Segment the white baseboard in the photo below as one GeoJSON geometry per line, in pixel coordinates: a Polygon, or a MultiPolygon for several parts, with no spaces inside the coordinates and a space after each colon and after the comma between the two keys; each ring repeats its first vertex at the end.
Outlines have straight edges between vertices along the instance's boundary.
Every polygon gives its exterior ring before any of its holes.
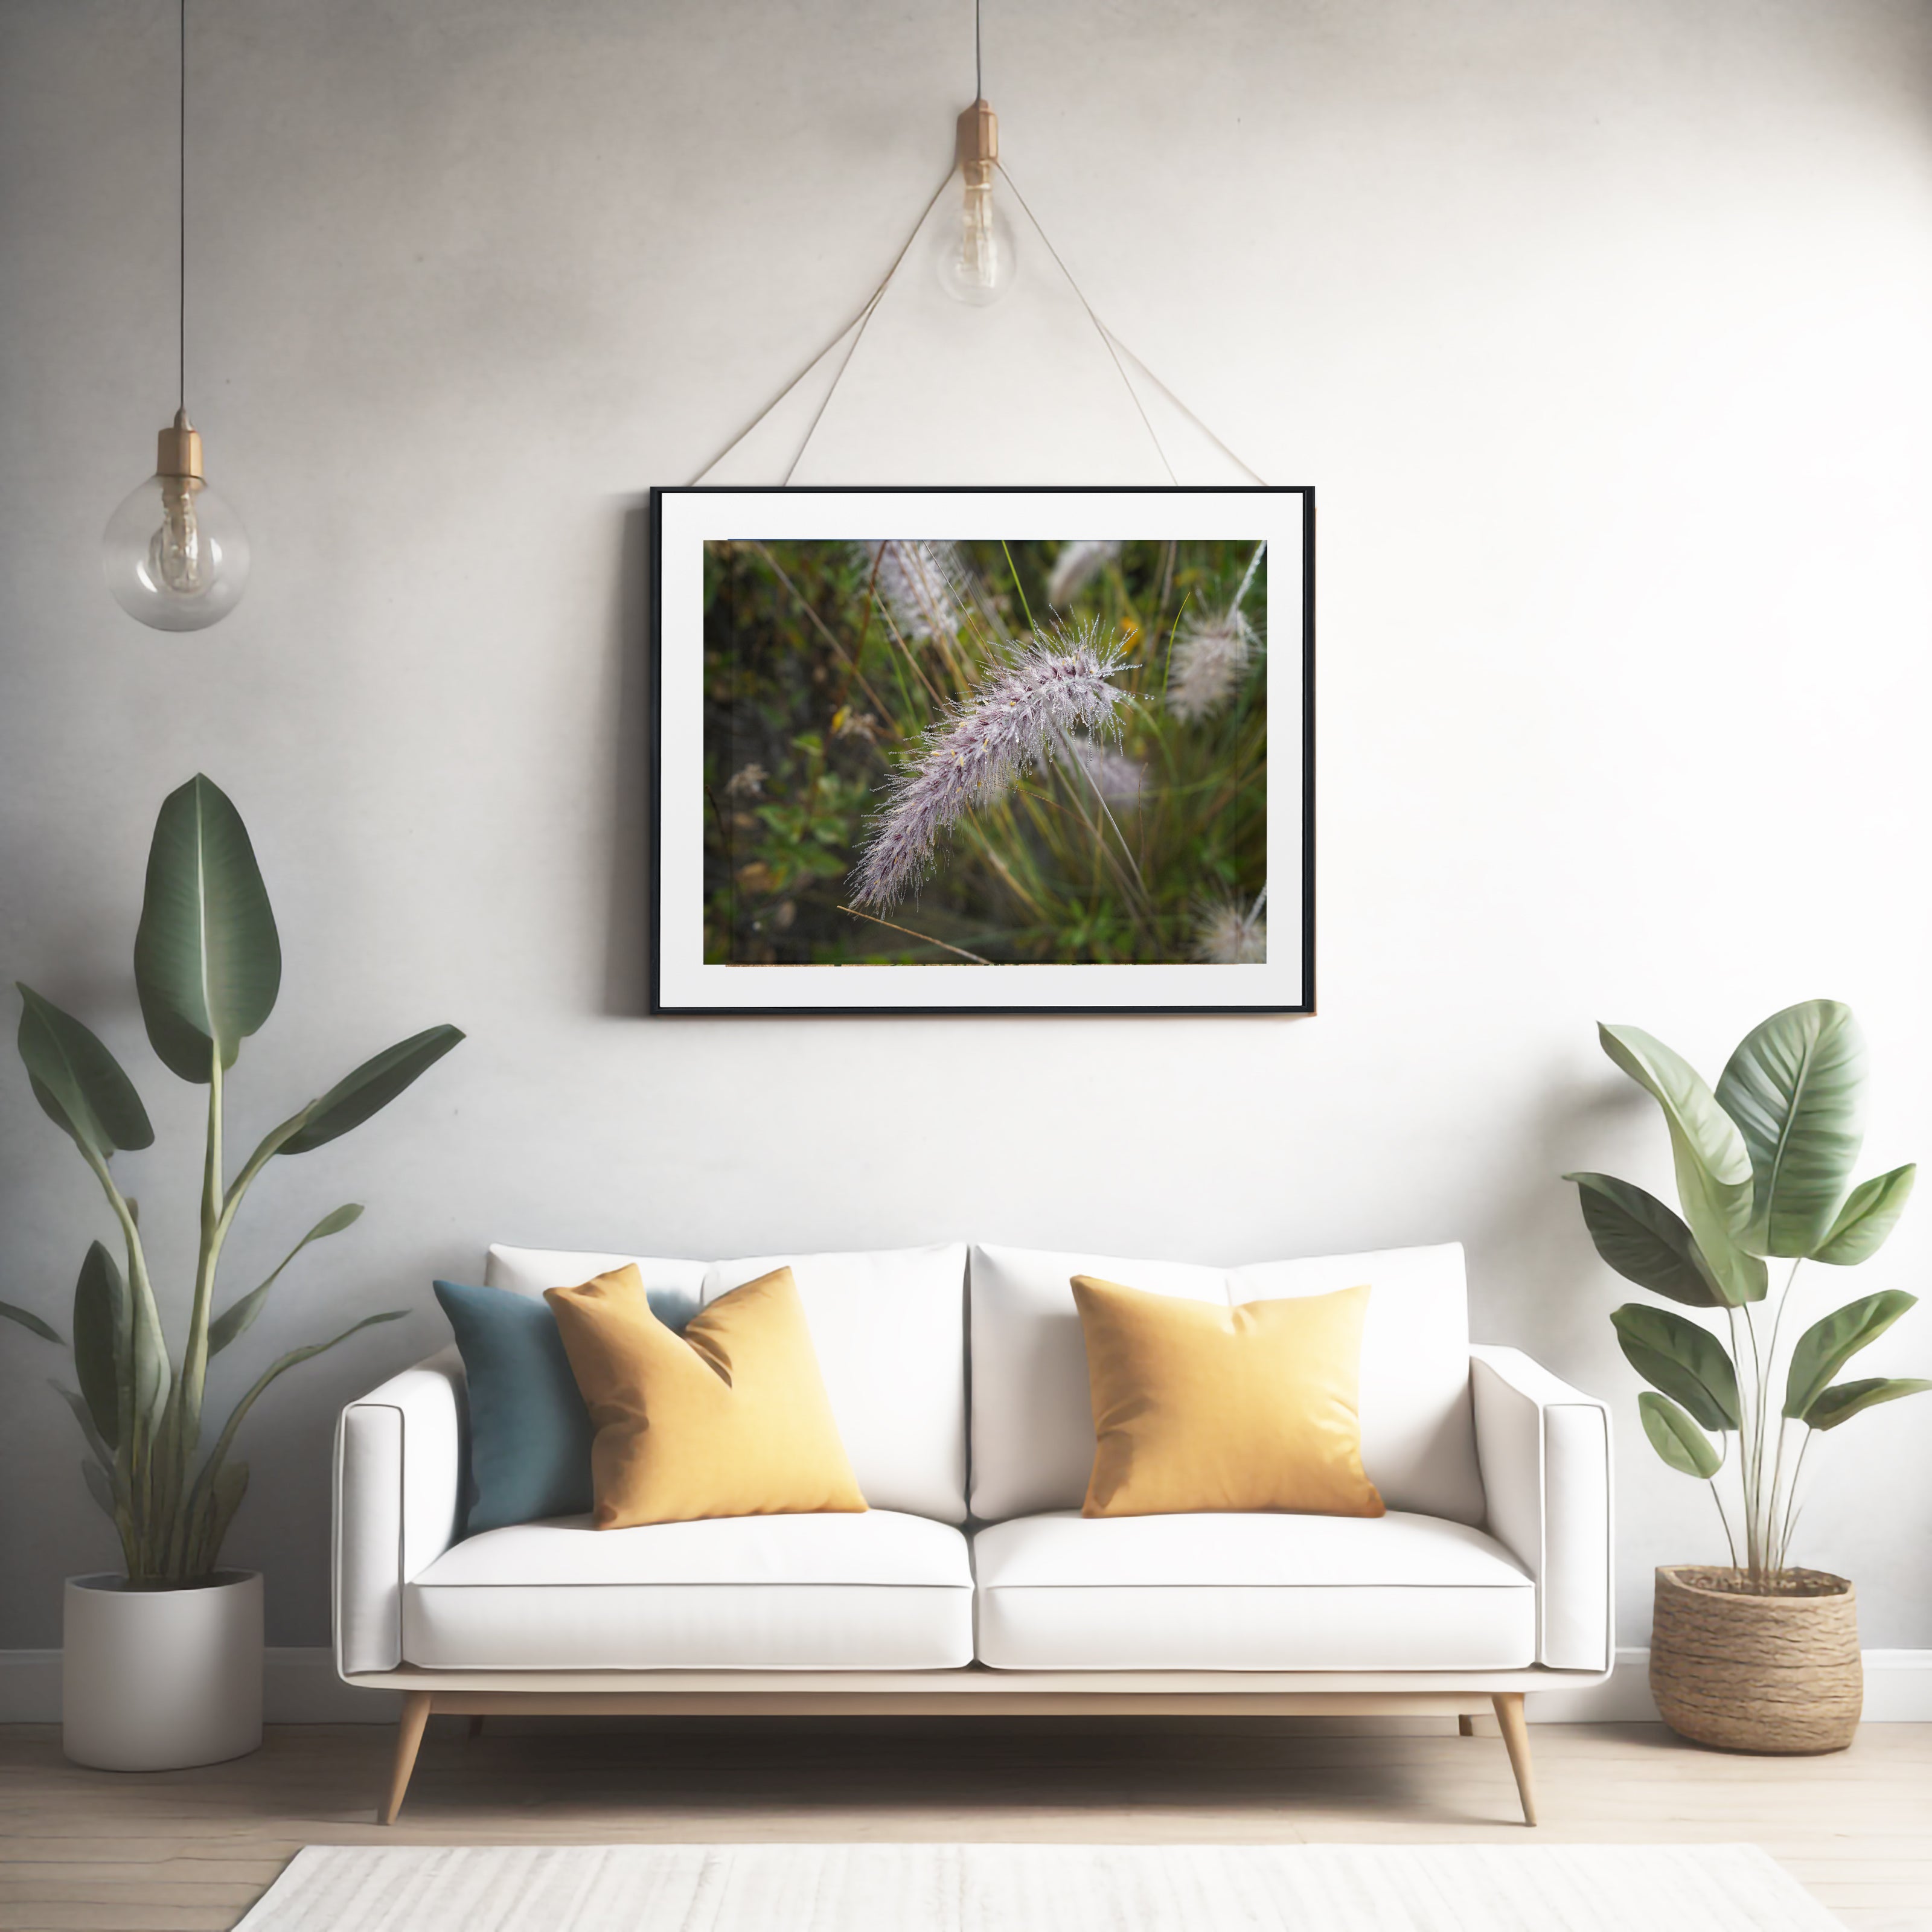
{"type": "MultiPolygon", "coordinates": [[[[1648,1650],[1622,1648],[1618,1651],[1612,1675],[1607,1682],[1588,1688],[1534,1693],[1526,1700],[1526,1713],[1531,1721],[1568,1723],[1656,1721],[1658,1714],[1648,1684],[1648,1650]]],[[[1932,1722],[1932,1649],[1868,1649],[1864,1652],[1864,1722],[1932,1722]]]]}
{"type": "MultiPolygon", "coordinates": [[[[394,1722],[400,1703],[395,1694],[354,1688],[343,1683],[335,1673],[332,1653],[327,1647],[268,1648],[265,1660],[264,1708],[266,1720],[274,1723],[394,1722]]],[[[61,1652],[57,1649],[0,1651],[0,1722],[58,1723],[61,1714],[61,1652]]]]}
{"type": "MultiPolygon", "coordinates": [[[[346,1686],[335,1675],[332,1652],[325,1648],[269,1648],[266,1661],[265,1712],[268,1721],[283,1723],[394,1722],[399,1702],[394,1694],[346,1686]]],[[[1648,1650],[1619,1649],[1613,1674],[1606,1682],[1590,1688],[1535,1693],[1528,1700],[1527,1714],[1532,1722],[1654,1721],[1658,1715],[1648,1688],[1648,1650]]],[[[1864,1722],[1932,1722],[1932,1649],[1874,1649],[1864,1652],[1864,1722]]],[[[60,1714],[60,1652],[47,1649],[0,1651],[0,1722],[58,1723],[60,1714]]]]}

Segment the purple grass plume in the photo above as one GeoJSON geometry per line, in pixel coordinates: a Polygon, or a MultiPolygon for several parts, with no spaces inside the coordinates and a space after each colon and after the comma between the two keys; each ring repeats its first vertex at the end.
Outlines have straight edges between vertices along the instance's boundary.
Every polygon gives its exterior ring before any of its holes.
{"type": "Polygon", "coordinates": [[[1146,781],[1144,764],[1123,752],[1089,739],[1072,741],[1074,758],[1095,790],[1109,806],[1117,809],[1135,810],[1140,806],[1146,781]]]}
{"type": "Polygon", "coordinates": [[[1258,546],[1232,602],[1224,611],[1191,613],[1182,622],[1172,651],[1167,694],[1168,707],[1185,721],[1198,723],[1223,708],[1237,694],[1260,639],[1241,608],[1265,550],[1265,544],[1258,546]]]}
{"type": "Polygon", "coordinates": [[[1252,627],[1238,608],[1221,613],[1191,614],[1184,620],[1174,646],[1167,698],[1169,709],[1184,720],[1196,723],[1222,709],[1235,694],[1246,671],[1256,640],[1252,627]]]}
{"type": "Polygon", "coordinates": [[[1074,732],[1112,738],[1120,730],[1116,709],[1127,694],[1109,681],[1124,662],[1120,642],[1091,623],[1035,632],[945,718],[922,735],[912,757],[887,782],[885,803],[866,828],[863,850],[848,882],[855,905],[882,910],[914,890],[932,869],[933,849],[940,836],[970,808],[996,803],[1022,772],[1054,763],[1074,732]]]}
{"type": "Polygon", "coordinates": [[[1224,897],[1214,901],[1202,910],[1196,922],[1195,958],[1207,964],[1263,964],[1267,958],[1267,930],[1264,893],[1248,908],[1235,899],[1224,897]]]}
{"type": "Polygon", "coordinates": [[[856,546],[872,578],[875,593],[902,639],[909,644],[938,638],[950,641],[958,637],[968,602],[964,567],[956,544],[922,538],[866,541],[856,546]]]}
{"type": "Polygon", "coordinates": [[[1119,556],[1122,546],[1119,541],[1080,540],[1063,544],[1058,554],[1047,584],[1048,603],[1057,608],[1068,603],[1102,568],[1119,556]]]}

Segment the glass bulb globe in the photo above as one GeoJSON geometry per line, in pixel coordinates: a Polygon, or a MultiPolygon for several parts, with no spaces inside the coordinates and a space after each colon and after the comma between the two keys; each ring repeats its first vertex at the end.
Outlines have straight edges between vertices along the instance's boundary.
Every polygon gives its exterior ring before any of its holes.
{"type": "Polygon", "coordinates": [[[960,207],[955,218],[938,223],[934,262],[940,285],[952,298],[971,305],[984,305],[999,300],[1014,282],[1018,270],[1018,253],[1013,231],[994,197],[990,179],[975,180],[976,170],[968,167],[960,207]]]}
{"type": "Polygon", "coordinates": [[[164,631],[182,632],[207,628],[233,610],[245,590],[250,561],[248,536],[233,509],[208,487],[200,472],[200,440],[183,415],[161,436],[160,468],[122,501],[110,520],[103,537],[103,563],[109,590],[122,608],[145,625],[164,631]]]}

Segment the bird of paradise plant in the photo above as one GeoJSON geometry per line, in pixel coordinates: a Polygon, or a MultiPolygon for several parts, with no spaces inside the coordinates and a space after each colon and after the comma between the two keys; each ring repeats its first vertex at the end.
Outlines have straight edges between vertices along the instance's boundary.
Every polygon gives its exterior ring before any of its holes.
{"type": "Polygon", "coordinates": [[[1633,1302],[1610,1316],[1624,1355],[1652,1388],[1638,1397],[1646,1437],[1670,1468],[1712,1484],[1739,1588],[1762,1595],[1790,1585],[1788,1554],[1799,1513],[1798,1478],[1811,1442],[1871,1407],[1932,1388],[1932,1380],[1906,1378],[1836,1378],[1849,1360],[1916,1304],[1910,1293],[1888,1289],[1849,1304],[1808,1326],[1789,1351],[1781,1402],[1776,1395],[1780,1333],[1799,1267],[1806,1259],[1842,1268],[1864,1262],[1880,1249],[1906,1206],[1916,1172],[1912,1163],[1852,1185],[1863,1138],[1867,1048],[1850,1008],[1835,1001],[1811,1000],[1772,1015],[1739,1043],[1714,1090],[1670,1048],[1634,1026],[1600,1025],[1605,1053],[1659,1104],[1669,1131],[1682,1216],[1641,1188],[1602,1173],[1574,1172],[1586,1225],[1602,1259],[1624,1277],[1664,1299],[1723,1318],[1731,1347],[1702,1322],[1633,1302]],[[1716,1478],[1735,1456],[1742,1540],[1716,1478]],[[1774,1291],[1768,1262],[1791,1263],[1774,1291]]]}
{"type": "MultiPolygon", "coordinates": [[[[377,1054],[271,1130],[230,1179],[224,1162],[224,1084],[244,1039],[260,1030],[276,1004],[282,968],[279,935],[248,832],[232,803],[199,774],[164,801],[152,839],[133,962],[136,991],[150,1045],[170,1072],[208,1090],[199,1244],[184,1335],[178,1353],[171,1354],[134,1200],[125,1196],[110,1169],[115,1154],[151,1145],[154,1132],[134,1082],[88,1027],[23,984],[18,1045],[36,1100],[74,1144],[98,1183],[118,1228],[122,1262],[97,1239],[82,1263],[72,1304],[71,1346],[75,1388],[55,1384],[75,1414],[89,1452],[82,1466],[89,1492],[116,1526],[130,1588],[188,1588],[208,1580],[248,1482],[248,1466],[231,1454],[242,1424],[264,1391],[284,1372],[401,1310],[366,1316],[330,1340],[295,1348],[271,1362],[237,1401],[206,1454],[201,1454],[206,1381],[210,1359],[238,1340],[255,1321],[276,1281],[305,1246],[347,1228],[364,1211],[358,1203],[340,1206],[311,1227],[262,1282],[215,1312],[222,1248],[251,1186],[274,1159],[311,1152],[350,1131],[388,1103],[464,1037],[449,1025],[432,1027],[377,1054]]],[[[2,1301],[0,1314],[56,1346],[63,1338],[42,1316],[2,1301]]]]}

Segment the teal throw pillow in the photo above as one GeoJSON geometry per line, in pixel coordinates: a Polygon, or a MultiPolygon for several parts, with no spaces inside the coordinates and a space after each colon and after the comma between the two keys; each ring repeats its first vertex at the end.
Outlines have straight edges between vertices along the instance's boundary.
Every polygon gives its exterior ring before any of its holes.
{"type": "Polygon", "coordinates": [[[437,1280],[434,1289],[454,1331],[468,1381],[469,1480],[462,1534],[468,1535],[542,1518],[589,1513],[593,1504],[590,1459],[592,1430],[550,1306],[542,1298],[437,1280]]]}

